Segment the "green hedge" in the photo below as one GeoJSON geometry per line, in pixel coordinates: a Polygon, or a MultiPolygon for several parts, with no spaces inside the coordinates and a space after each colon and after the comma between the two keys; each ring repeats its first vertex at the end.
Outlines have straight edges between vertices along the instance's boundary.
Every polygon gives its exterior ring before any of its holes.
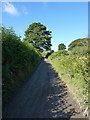
{"type": "Polygon", "coordinates": [[[53,52],[50,56],[49,58],[51,59],[62,56],[63,55],[68,55],[68,52],[65,50],[60,50],[57,52],[53,52]]]}
{"type": "Polygon", "coordinates": [[[70,55],[68,54],[69,55],[65,55],[65,54],[60,56],[59,54],[58,56],[59,52],[58,50],[57,55],[56,57],[56,53],[54,53],[48,58],[50,59],[53,66],[56,71],[62,79],[63,80],[70,86],[71,86],[72,89],[76,95],[77,99],[79,99],[80,104],[84,107],[86,107],[88,104],[88,89],[90,88],[88,88],[90,77],[88,73],[89,71],[89,66],[88,68],[89,61],[89,57],[88,53],[87,55],[79,56],[81,55],[74,55],[70,53],[70,55]]]}
{"type": "Polygon", "coordinates": [[[40,55],[33,46],[26,42],[23,42],[19,39],[21,38],[17,36],[11,28],[10,29],[2,28],[2,79],[3,83],[2,86],[3,90],[2,88],[3,96],[3,103],[6,103],[11,96],[24,82],[24,81],[28,80],[29,76],[30,77],[37,67],[41,60],[41,56],[40,55]]]}

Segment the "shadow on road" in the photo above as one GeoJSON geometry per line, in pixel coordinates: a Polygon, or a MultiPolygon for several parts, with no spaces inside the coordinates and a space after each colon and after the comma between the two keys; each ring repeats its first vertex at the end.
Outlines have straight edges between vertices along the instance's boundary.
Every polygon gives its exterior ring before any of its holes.
{"type": "Polygon", "coordinates": [[[10,102],[3,112],[3,118],[68,118],[68,119],[81,113],[79,112],[77,112],[76,109],[71,102],[70,99],[69,95],[68,90],[64,82],[59,78],[57,73],[56,73],[47,59],[43,60],[35,72],[30,79],[26,83],[18,92],[15,96],[10,102]]]}
{"type": "Polygon", "coordinates": [[[50,106],[49,106],[50,108],[49,109],[50,115],[54,118],[71,118],[72,114],[74,117],[76,114],[80,114],[80,112],[76,112],[75,108],[74,107],[69,99],[70,99],[69,96],[70,98],[68,91],[68,89],[65,83],[58,77],[58,73],[53,69],[50,63],[45,63],[48,65],[49,69],[49,72],[50,84],[51,82],[50,87],[50,93],[48,97],[48,102],[50,106]]]}

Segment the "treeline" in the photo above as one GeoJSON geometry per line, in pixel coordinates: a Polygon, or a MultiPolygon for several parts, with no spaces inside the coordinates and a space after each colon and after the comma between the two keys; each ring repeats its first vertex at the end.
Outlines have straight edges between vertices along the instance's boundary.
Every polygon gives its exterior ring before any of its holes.
{"type": "Polygon", "coordinates": [[[39,52],[30,44],[26,41],[21,41],[20,37],[16,35],[13,29],[11,28],[8,29],[4,27],[2,27],[2,31],[1,31],[0,35],[2,35],[2,91],[3,105],[6,104],[9,99],[12,95],[24,82],[24,81],[28,80],[29,76],[30,77],[37,67],[41,60],[41,56],[39,52]]]}
{"type": "Polygon", "coordinates": [[[88,95],[90,94],[89,90],[90,86],[89,87],[90,82],[89,69],[90,66],[89,57],[90,54],[89,41],[90,43],[89,38],[81,38],[83,39],[79,39],[72,41],[74,42],[71,42],[69,46],[68,51],[64,50],[60,50],[57,52],[52,53],[50,57],[49,55],[49,59],[50,59],[53,66],[56,71],[62,79],[63,80],[64,80],[71,90],[75,95],[76,97],[79,102],[79,104],[83,107],[81,108],[86,108],[89,104],[88,97],[89,97],[88,95]]]}

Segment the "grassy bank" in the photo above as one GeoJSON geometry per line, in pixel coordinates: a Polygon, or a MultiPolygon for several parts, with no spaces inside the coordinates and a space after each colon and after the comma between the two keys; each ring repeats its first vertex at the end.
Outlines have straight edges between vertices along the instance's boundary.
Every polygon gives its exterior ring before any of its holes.
{"type": "Polygon", "coordinates": [[[69,52],[65,51],[60,51],[52,53],[52,54],[49,58],[54,68],[59,75],[62,80],[65,81],[65,82],[68,86],[75,96],[77,100],[82,108],[86,108],[89,105],[88,100],[89,83],[90,77],[88,73],[89,71],[89,54],[86,52],[90,50],[81,50],[83,51],[78,54],[75,54],[75,50],[74,48],[74,53],[73,55],[73,51],[69,52]]]}
{"type": "Polygon", "coordinates": [[[16,90],[23,85],[24,82],[30,77],[37,67],[41,60],[41,56],[40,55],[33,46],[26,42],[22,42],[20,39],[20,37],[18,37],[12,29],[8,29],[4,28],[2,30],[2,82],[3,82],[2,86],[3,90],[2,88],[3,97],[2,95],[3,99],[3,105],[4,105],[16,90]]]}

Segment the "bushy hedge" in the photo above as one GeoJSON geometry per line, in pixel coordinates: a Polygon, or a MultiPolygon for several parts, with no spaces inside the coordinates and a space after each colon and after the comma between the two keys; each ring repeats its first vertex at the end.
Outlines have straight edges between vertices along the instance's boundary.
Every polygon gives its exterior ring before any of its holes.
{"type": "MultiPolygon", "coordinates": [[[[66,54],[59,55],[60,53],[60,51],[54,53],[48,58],[50,59],[53,66],[56,71],[62,79],[63,80],[70,86],[71,86],[72,89],[76,95],[77,99],[78,99],[80,104],[84,107],[85,107],[89,104],[88,101],[88,94],[90,81],[89,70],[90,65],[89,61],[89,57],[90,53],[88,52],[89,50],[85,48],[86,49],[81,50],[81,51],[76,51],[78,52],[77,54],[74,54],[73,51],[69,52],[65,55],[66,54]],[[81,52],[80,53],[79,55],[79,52],[81,52]]],[[[80,49],[79,47],[78,49],[80,49]]]]}
{"type": "Polygon", "coordinates": [[[65,50],[60,50],[57,52],[53,52],[50,56],[49,58],[52,60],[54,58],[59,57],[63,55],[68,55],[68,52],[65,50]]]}
{"type": "Polygon", "coordinates": [[[47,53],[42,53],[40,54],[44,57],[46,57],[47,53]]]}
{"type": "Polygon", "coordinates": [[[2,30],[2,82],[3,82],[2,86],[3,90],[2,89],[3,95],[3,103],[4,103],[9,99],[13,92],[19,88],[23,83],[25,81],[30,77],[35,70],[38,64],[40,63],[41,57],[40,55],[33,46],[26,42],[22,42],[20,39],[11,28],[7,29],[3,27],[2,30]]]}
{"type": "Polygon", "coordinates": [[[68,46],[69,48],[67,49],[71,51],[77,47],[84,49],[83,50],[88,48],[86,47],[90,47],[89,46],[90,39],[89,38],[79,38],[81,39],[77,39],[71,42],[68,46]]]}

